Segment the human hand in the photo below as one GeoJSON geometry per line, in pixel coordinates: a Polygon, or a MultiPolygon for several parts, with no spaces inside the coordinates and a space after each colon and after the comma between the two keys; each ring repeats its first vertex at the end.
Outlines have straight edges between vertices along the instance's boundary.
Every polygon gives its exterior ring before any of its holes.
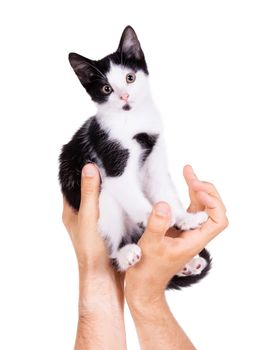
{"type": "Polygon", "coordinates": [[[69,205],[65,198],[63,200],[63,212],[62,216],[63,222],[70,236],[77,258],[79,268],[80,290],[80,306],[79,310],[80,314],[88,311],[89,305],[96,303],[100,303],[102,299],[104,304],[107,305],[106,298],[114,298],[118,300],[119,304],[123,307],[124,300],[123,295],[124,276],[113,269],[109,258],[106,245],[104,241],[101,237],[97,229],[97,222],[99,215],[98,201],[100,184],[100,177],[97,168],[92,164],[87,164],[83,169],[81,179],[81,201],[78,213],[69,205]]]}
{"type": "Polygon", "coordinates": [[[145,231],[138,243],[142,250],[142,258],[140,262],[128,270],[126,274],[126,289],[125,293],[129,304],[139,301],[141,305],[143,302],[150,303],[163,297],[165,288],[172,277],[188,262],[204,248],[210,240],[211,240],[227,227],[228,223],[225,207],[218,192],[212,184],[198,180],[190,166],[184,166],[184,176],[188,186],[191,202],[189,211],[193,211],[206,210],[209,216],[208,220],[200,227],[194,230],[179,232],[173,229],[168,230],[172,212],[168,204],[164,202],[160,202],[155,205],[151,214],[145,231]]]}

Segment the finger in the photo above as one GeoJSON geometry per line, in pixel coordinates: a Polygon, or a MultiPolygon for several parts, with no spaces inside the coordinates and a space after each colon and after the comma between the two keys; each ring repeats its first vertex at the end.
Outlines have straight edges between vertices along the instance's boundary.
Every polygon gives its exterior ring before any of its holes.
{"type": "Polygon", "coordinates": [[[79,213],[79,218],[88,222],[88,224],[92,222],[92,223],[96,223],[99,214],[98,203],[100,183],[99,173],[97,168],[94,164],[90,163],[85,165],[82,171],[81,182],[81,199],[79,213]]]}
{"type": "Polygon", "coordinates": [[[199,179],[192,179],[189,183],[189,187],[194,191],[201,191],[206,192],[211,195],[215,197],[220,200],[221,200],[221,198],[217,190],[214,185],[208,182],[197,180],[199,179]]]}
{"type": "Polygon", "coordinates": [[[75,210],[71,207],[64,196],[63,194],[63,205],[62,220],[64,224],[65,225],[70,222],[74,220],[75,217],[76,219],[76,214],[75,210]]]}
{"type": "Polygon", "coordinates": [[[188,165],[184,166],[183,170],[183,174],[186,181],[189,186],[189,183],[193,180],[198,180],[198,179],[196,175],[193,170],[192,166],[191,165],[188,165]]]}
{"type": "Polygon", "coordinates": [[[169,206],[168,203],[164,202],[160,202],[156,204],[155,204],[149,218],[146,229],[143,236],[147,237],[155,239],[155,238],[159,239],[162,237],[164,237],[166,232],[170,225],[171,221],[171,211],[169,206]]]}
{"type": "Polygon", "coordinates": [[[198,201],[196,197],[195,192],[190,186],[191,182],[198,179],[196,175],[193,170],[193,169],[190,165],[186,165],[183,170],[183,174],[186,182],[188,186],[190,199],[191,201],[190,205],[188,209],[189,212],[193,212],[200,211],[204,210],[204,206],[198,201]]]}
{"type": "Polygon", "coordinates": [[[201,191],[198,191],[196,195],[199,201],[200,202],[204,205],[209,216],[214,222],[218,224],[222,219],[225,213],[224,207],[222,202],[217,198],[205,192],[201,191]]]}
{"type": "Polygon", "coordinates": [[[63,196],[63,213],[67,215],[68,216],[76,216],[76,213],[75,208],[74,210],[68,202],[64,195],[63,196]]]}
{"type": "Polygon", "coordinates": [[[197,195],[199,201],[203,203],[209,216],[208,220],[198,229],[184,232],[180,235],[185,238],[186,238],[189,243],[190,240],[192,247],[198,248],[197,250],[201,249],[207,245],[209,241],[215,237],[227,227],[228,222],[223,204],[219,199],[210,195],[205,192],[198,192],[197,195]]]}

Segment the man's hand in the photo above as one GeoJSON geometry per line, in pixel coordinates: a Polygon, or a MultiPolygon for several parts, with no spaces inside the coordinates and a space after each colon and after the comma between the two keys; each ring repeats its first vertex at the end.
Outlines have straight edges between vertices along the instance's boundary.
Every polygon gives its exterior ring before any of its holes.
{"type": "Polygon", "coordinates": [[[126,349],[125,331],[123,315],[124,299],[124,276],[116,271],[112,268],[105,243],[97,230],[97,223],[99,215],[98,199],[99,197],[100,177],[97,169],[93,164],[87,164],[83,169],[81,179],[81,200],[79,212],[77,214],[69,205],[65,199],[63,202],[63,222],[69,234],[76,253],[79,269],[79,282],[80,287],[79,300],[79,320],[75,350],[89,349],[118,349],[116,350],[126,349]]]}
{"type": "Polygon", "coordinates": [[[184,176],[189,188],[189,192],[191,200],[189,210],[193,211],[206,210],[209,216],[208,220],[200,227],[194,230],[180,232],[168,227],[171,220],[172,210],[166,202],[160,202],[155,205],[151,214],[145,231],[138,243],[142,250],[142,259],[138,264],[130,268],[126,274],[126,284],[125,295],[135,323],[139,337],[141,348],[149,350],[158,348],[163,349],[180,349],[191,350],[195,348],[175,320],[166,303],[164,292],[167,285],[171,278],[188,262],[204,248],[208,242],[227,227],[228,223],[225,207],[215,187],[210,183],[199,181],[190,166],[184,167],[184,176]]]}
{"type": "Polygon", "coordinates": [[[218,234],[226,228],[228,224],[228,220],[226,216],[226,210],[220,196],[215,188],[212,184],[198,180],[191,167],[187,165],[184,169],[184,176],[189,188],[191,202],[189,210],[192,211],[206,210],[209,216],[208,220],[197,229],[180,232],[169,229],[172,209],[166,202],[160,202],[155,205],[151,214],[145,231],[138,243],[142,250],[142,258],[140,262],[129,270],[126,275],[126,288],[127,294],[130,298],[130,288],[142,294],[142,298],[152,298],[162,294],[169,280],[188,262],[196,255],[218,234]]]}
{"type": "Polygon", "coordinates": [[[83,168],[81,179],[81,200],[79,212],[77,214],[74,210],[67,202],[65,198],[63,198],[63,214],[62,216],[63,222],[69,234],[75,250],[79,266],[81,272],[89,273],[94,268],[94,273],[98,274],[105,273],[110,267],[106,245],[97,230],[97,222],[99,215],[99,204],[98,206],[100,180],[97,168],[92,164],[88,164],[83,168]]]}

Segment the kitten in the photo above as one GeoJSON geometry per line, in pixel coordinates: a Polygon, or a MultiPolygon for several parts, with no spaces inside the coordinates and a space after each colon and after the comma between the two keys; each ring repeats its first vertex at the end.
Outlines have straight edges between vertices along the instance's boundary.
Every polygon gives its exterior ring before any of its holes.
{"type": "MultiPolygon", "coordinates": [[[[98,224],[99,232],[108,244],[110,256],[118,270],[123,271],[137,263],[141,257],[140,247],[136,244],[143,232],[153,204],[159,201],[165,201],[169,203],[172,209],[172,221],[169,226],[174,226],[182,230],[194,229],[207,220],[207,212],[188,213],[183,208],[169,174],[162,129],[161,120],[151,95],[148,77],[149,73],[142,48],[133,27],[127,26],[123,32],[117,51],[98,61],[91,60],[75,53],[69,53],[69,59],[70,63],[81,83],[96,104],[98,109],[96,116],[89,118],[74,135],[69,143],[64,145],[59,159],[60,163],[59,176],[62,192],[71,206],[78,211],[80,203],[80,187],[82,167],[88,162],[92,162],[97,165],[101,176],[101,190],[99,200],[100,214],[98,224]]],[[[201,253],[190,262],[170,282],[166,288],[178,288],[193,284],[206,275],[211,265],[211,259],[208,251],[204,249],[201,253]]]]}

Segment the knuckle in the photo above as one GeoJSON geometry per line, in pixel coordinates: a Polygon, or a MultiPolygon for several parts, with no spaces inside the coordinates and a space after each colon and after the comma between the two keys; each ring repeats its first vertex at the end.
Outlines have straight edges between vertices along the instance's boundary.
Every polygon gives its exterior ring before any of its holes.
{"type": "Polygon", "coordinates": [[[65,227],[67,227],[68,223],[68,221],[66,213],[63,211],[62,216],[62,221],[65,227]]]}
{"type": "Polygon", "coordinates": [[[154,218],[154,220],[150,220],[149,224],[148,225],[148,231],[154,234],[155,233],[161,233],[165,231],[166,225],[165,226],[166,220],[163,218],[159,218],[158,216],[158,219],[154,218]]]}
{"type": "Polygon", "coordinates": [[[201,181],[206,185],[213,186],[212,183],[211,183],[207,181],[201,181]]]}
{"type": "Polygon", "coordinates": [[[223,220],[223,227],[224,229],[228,227],[229,225],[229,221],[226,215],[225,218],[223,220]]]}
{"type": "Polygon", "coordinates": [[[170,247],[170,252],[171,252],[173,256],[177,257],[181,256],[184,253],[185,249],[185,245],[181,242],[183,241],[178,240],[174,240],[172,243],[172,245],[170,247]]]}
{"type": "Polygon", "coordinates": [[[66,214],[64,209],[62,212],[62,217],[61,215],[62,221],[64,224],[66,220],[66,214]]]}
{"type": "Polygon", "coordinates": [[[159,234],[161,230],[157,227],[152,225],[151,225],[147,227],[146,230],[148,234],[153,235],[159,234]]]}
{"type": "Polygon", "coordinates": [[[90,195],[96,192],[96,187],[94,181],[88,180],[83,184],[82,191],[82,195],[90,195]]]}
{"type": "Polygon", "coordinates": [[[210,182],[206,181],[203,181],[203,182],[209,190],[213,190],[216,191],[216,188],[214,184],[210,182]]]}
{"type": "Polygon", "coordinates": [[[81,224],[81,222],[85,222],[87,223],[87,227],[89,227],[89,225],[93,224],[95,225],[97,221],[99,216],[99,212],[98,208],[93,205],[89,204],[91,203],[86,203],[83,207],[82,205],[78,213],[78,219],[81,224]]]}

